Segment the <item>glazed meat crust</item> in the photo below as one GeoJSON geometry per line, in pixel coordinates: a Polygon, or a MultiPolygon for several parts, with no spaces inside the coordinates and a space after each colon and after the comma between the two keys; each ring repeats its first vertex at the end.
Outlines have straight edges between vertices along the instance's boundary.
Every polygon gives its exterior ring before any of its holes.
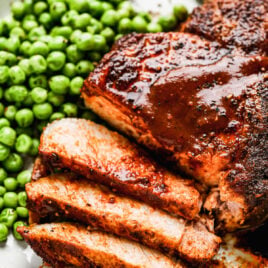
{"type": "Polygon", "coordinates": [[[267,162],[267,58],[258,56],[240,56],[235,52],[226,56],[226,51],[215,47],[216,43],[209,43],[205,44],[203,40],[193,41],[194,37],[189,37],[188,41],[183,41],[184,45],[178,59],[184,59],[190,57],[189,61],[178,61],[175,67],[173,63],[174,54],[179,53],[173,51],[175,35],[181,41],[185,36],[180,33],[175,34],[150,34],[131,36],[127,37],[119,42],[111,53],[107,54],[100,64],[85,82],[82,92],[86,105],[119,130],[137,139],[137,141],[172,160],[185,172],[209,186],[220,186],[220,209],[213,210],[218,214],[219,223],[223,229],[230,230],[258,225],[266,219],[268,213],[267,200],[268,189],[266,172],[267,162]],[[196,47],[198,55],[187,49],[189,43],[196,47]],[[158,66],[162,65],[160,70],[151,70],[148,66],[158,66]]]}
{"type": "Polygon", "coordinates": [[[59,220],[74,220],[132,240],[136,241],[174,257],[183,257],[189,261],[204,262],[210,260],[217,252],[221,241],[220,238],[209,232],[204,224],[199,219],[195,222],[187,223],[184,219],[180,219],[173,217],[162,211],[126,197],[119,196],[109,190],[106,187],[97,185],[88,181],[70,174],[55,174],[48,177],[42,178],[35,182],[30,183],[26,185],[26,190],[28,198],[27,205],[29,209],[40,217],[50,221],[59,220]]]}
{"type": "Polygon", "coordinates": [[[202,36],[210,40],[220,42],[223,46],[234,47],[241,49],[242,53],[250,54],[267,55],[268,51],[268,2],[265,0],[209,0],[199,7],[195,8],[188,20],[183,26],[181,30],[202,36]]]}
{"type": "Polygon", "coordinates": [[[56,268],[66,267],[68,265],[84,268],[99,267],[116,268],[120,267],[131,268],[148,268],[152,267],[161,268],[174,268],[185,267],[181,262],[172,260],[157,251],[149,249],[139,244],[102,232],[76,224],[66,223],[51,223],[53,224],[33,225],[29,227],[18,227],[17,230],[24,238],[27,243],[31,246],[36,253],[44,259],[44,261],[56,268]]]}
{"type": "Polygon", "coordinates": [[[104,184],[119,192],[133,197],[152,205],[188,219],[192,219],[198,215],[202,203],[201,196],[194,186],[193,181],[183,178],[176,174],[170,172],[159,165],[146,153],[138,146],[117,133],[109,130],[105,127],[89,121],[81,119],[65,119],[51,123],[45,130],[41,137],[39,152],[44,162],[58,168],[68,168],[74,172],[83,176],[95,182],[104,184]]]}

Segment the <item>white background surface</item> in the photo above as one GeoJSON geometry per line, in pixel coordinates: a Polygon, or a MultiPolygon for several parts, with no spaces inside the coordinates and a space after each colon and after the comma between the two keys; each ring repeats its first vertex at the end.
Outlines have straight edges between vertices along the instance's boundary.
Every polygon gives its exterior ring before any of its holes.
{"type": "MultiPolygon", "coordinates": [[[[14,239],[13,235],[9,235],[7,243],[0,243],[0,268],[38,268],[42,263],[41,259],[35,255],[28,245],[24,242],[20,242],[14,239]]],[[[191,11],[197,4],[195,0],[136,0],[136,9],[141,10],[148,11],[150,10],[156,14],[159,13],[166,14],[170,13],[172,9],[172,5],[176,3],[182,3],[191,11]]],[[[0,16],[1,18],[5,17],[9,15],[9,6],[12,1],[10,0],[0,0],[0,16]]]]}

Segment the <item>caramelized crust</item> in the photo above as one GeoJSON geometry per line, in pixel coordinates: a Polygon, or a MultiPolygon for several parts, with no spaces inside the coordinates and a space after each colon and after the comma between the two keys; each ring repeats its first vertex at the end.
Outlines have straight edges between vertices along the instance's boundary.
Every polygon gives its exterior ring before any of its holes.
{"type": "Polygon", "coordinates": [[[213,41],[217,41],[225,46],[234,48],[235,47],[241,49],[242,53],[250,54],[267,55],[268,49],[268,1],[264,0],[208,0],[202,5],[196,8],[195,8],[188,21],[183,26],[181,30],[187,32],[193,33],[213,41]]]}
{"type": "MultiPolygon", "coordinates": [[[[166,47],[173,47],[174,35],[169,33],[157,35],[150,34],[131,36],[127,37],[119,42],[111,53],[107,54],[100,64],[85,82],[82,92],[86,105],[119,130],[135,138],[141,143],[176,163],[179,168],[209,186],[220,186],[220,194],[221,208],[217,212],[220,225],[227,230],[233,230],[244,227],[256,226],[266,219],[268,214],[268,203],[267,158],[268,154],[267,141],[267,74],[268,62],[266,57],[230,55],[224,56],[223,50],[215,47],[215,43],[209,43],[202,48],[200,42],[204,45],[202,40],[194,42],[191,36],[184,46],[189,48],[189,42],[198,49],[198,54],[204,56],[195,60],[196,53],[188,53],[184,48],[178,59],[184,59],[188,56],[194,59],[183,62],[178,60],[178,66],[174,66],[173,61],[175,51],[166,47]],[[148,70],[148,66],[153,62],[156,67],[158,62],[161,69],[148,70]],[[132,65],[136,60],[138,65],[132,65]],[[131,76],[136,73],[135,78],[131,76]]],[[[184,37],[183,33],[176,36],[184,37]]]]}
{"type": "Polygon", "coordinates": [[[180,256],[190,261],[194,261],[201,262],[210,260],[216,254],[219,247],[220,238],[209,232],[203,224],[199,221],[191,223],[187,223],[184,219],[180,219],[173,217],[162,211],[126,197],[122,197],[115,194],[103,186],[97,185],[81,178],[75,178],[70,174],[56,174],[25,185],[28,198],[27,206],[32,211],[39,215],[40,218],[49,218],[49,220],[74,220],[103,230],[141,243],[151,248],[158,249],[164,253],[174,257],[180,256]]]}
{"type": "Polygon", "coordinates": [[[83,119],[64,119],[52,123],[43,132],[39,149],[40,154],[44,161],[54,167],[67,168],[93,181],[107,185],[121,193],[131,196],[147,203],[188,219],[192,219],[198,215],[202,203],[201,196],[194,186],[193,181],[185,179],[176,174],[171,173],[159,165],[144,151],[136,145],[117,133],[109,130],[105,127],[83,119]]]}
{"type": "Polygon", "coordinates": [[[116,268],[120,267],[129,268],[173,268],[186,267],[180,262],[171,260],[157,251],[150,249],[139,244],[98,231],[94,229],[84,227],[76,224],[66,223],[51,223],[53,224],[33,225],[26,227],[19,226],[17,230],[24,238],[27,243],[31,246],[36,253],[44,259],[44,261],[56,268],[65,267],[68,265],[84,268],[99,267],[116,268]]]}

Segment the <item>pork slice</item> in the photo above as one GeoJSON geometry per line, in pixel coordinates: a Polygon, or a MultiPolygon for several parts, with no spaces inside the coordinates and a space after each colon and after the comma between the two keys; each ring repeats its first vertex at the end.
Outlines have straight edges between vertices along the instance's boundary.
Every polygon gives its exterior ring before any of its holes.
{"type": "Polygon", "coordinates": [[[150,249],[135,242],[131,242],[125,239],[116,237],[112,235],[76,224],[66,223],[50,223],[52,224],[33,225],[26,227],[18,227],[17,230],[24,238],[27,243],[31,246],[36,253],[44,259],[44,261],[56,268],[71,265],[82,268],[97,267],[118,268],[116,267],[137,268],[149,268],[153,267],[160,268],[166,268],[185,267],[181,262],[170,259],[157,251],[150,249]]]}
{"type": "Polygon", "coordinates": [[[217,253],[221,239],[208,231],[201,222],[187,223],[184,219],[174,217],[160,210],[135,200],[115,194],[105,187],[95,184],[84,179],[75,177],[70,174],[55,174],[48,177],[42,178],[35,182],[32,182],[26,185],[26,190],[28,198],[28,208],[35,213],[41,218],[47,217],[50,221],[63,219],[74,220],[96,227],[125,238],[136,241],[174,257],[180,256],[190,261],[204,262],[209,260],[217,253]]]}
{"type": "Polygon", "coordinates": [[[41,143],[39,149],[40,154],[45,162],[49,163],[55,167],[67,168],[93,181],[105,184],[122,193],[134,197],[147,203],[188,219],[192,219],[199,214],[202,201],[199,193],[194,186],[193,181],[181,177],[168,171],[164,168],[160,166],[144,151],[136,145],[117,133],[109,130],[105,127],[83,119],[64,119],[52,123],[45,129],[41,137],[41,143]]]}

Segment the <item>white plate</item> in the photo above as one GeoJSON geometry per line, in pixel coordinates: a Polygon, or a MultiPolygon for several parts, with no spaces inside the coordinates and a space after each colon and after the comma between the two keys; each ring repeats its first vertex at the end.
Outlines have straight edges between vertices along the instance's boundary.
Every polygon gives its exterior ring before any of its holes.
{"type": "MultiPolygon", "coordinates": [[[[42,263],[41,259],[37,256],[25,242],[21,242],[17,241],[13,238],[13,235],[9,235],[7,243],[0,243],[0,268],[38,268],[42,263]]],[[[172,4],[177,3],[182,3],[186,5],[190,12],[197,4],[195,0],[136,0],[135,7],[139,10],[147,11],[151,10],[155,13],[169,14],[172,10],[172,4]]],[[[10,12],[10,3],[15,1],[7,0],[0,0],[0,18],[9,16],[10,12]]]]}

